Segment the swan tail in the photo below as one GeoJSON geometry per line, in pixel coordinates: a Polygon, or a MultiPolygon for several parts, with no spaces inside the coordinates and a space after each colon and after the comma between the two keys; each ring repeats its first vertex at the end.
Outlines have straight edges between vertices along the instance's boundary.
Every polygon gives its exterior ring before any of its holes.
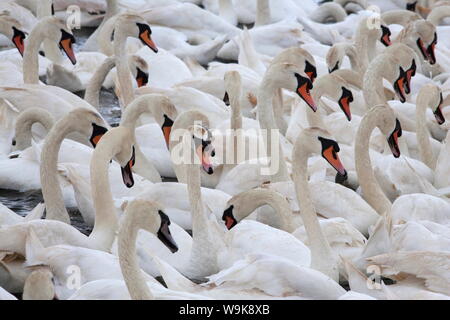
{"type": "Polygon", "coordinates": [[[38,220],[42,218],[45,209],[45,205],[44,203],[40,203],[24,218],[24,222],[26,222],[34,220],[38,220]]]}
{"type": "Polygon", "coordinates": [[[193,46],[193,52],[191,56],[195,59],[202,65],[206,65],[210,62],[214,60],[219,51],[223,46],[228,39],[228,35],[219,36],[212,40],[201,44],[197,46],[193,46]]]}
{"type": "Polygon", "coordinates": [[[25,248],[26,256],[26,261],[25,266],[30,267],[39,265],[43,265],[45,264],[41,259],[45,249],[41,242],[37,236],[33,228],[30,225],[26,239],[26,244],[25,248]]]}
{"type": "Polygon", "coordinates": [[[153,258],[168,288],[172,290],[179,291],[183,291],[193,293],[199,290],[198,286],[180,273],[174,268],[172,266],[156,256],[153,257],[153,258]]]}

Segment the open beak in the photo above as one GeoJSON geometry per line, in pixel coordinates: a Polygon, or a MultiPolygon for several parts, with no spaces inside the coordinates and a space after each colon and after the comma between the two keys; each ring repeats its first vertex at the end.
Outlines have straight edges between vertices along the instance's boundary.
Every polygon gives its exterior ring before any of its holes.
{"type": "Polygon", "coordinates": [[[135,149],[133,145],[133,149],[131,158],[124,167],[121,167],[122,176],[124,184],[129,188],[133,187],[134,185],[134,180],[132,170],[132,168],[135,164],[135,149]]]}
{"type": "Polygon", "coordinates": [[[198,156],[201,160],[201,164],[204,171],[210,175],[214,173],[213,167],[210,160],[210,156],[208,151],[202,146],[204,145],[199,145],[201,146],[198,146],[196,151],[198,156]]]}
{"type": "Polygon", "coordinates": [[[25,33],[21,31],[14,27],[13,28],[14,33],[13,36],[12,41],[18,50],[22,57],[23,57],[24,52],[25,48],[24,41],[26,37],[25,33]]]}
{"type": "Polygon", "coordinates": [[[136,78],[137,84],[139,88],[147,85],[149,79],[149,75],[143,71],[139,68],[137,68],[137,74],[136,78]]]}
{"type": "Polygon", "coordinates": [[[437,43],[437,35],[435,32],[434,38],[432,42],[427,49],[428,59],[431,65],[433,65],[436,63],[435,48],[435,47],[437,43]]]}
{"type": "Polygon", "coordinates": [[[391,34],[391,32],[389,28],[385,26],[382,25],[381,27],[382,29],[382,36],[380,40],[385,46],[390,46],[392,43],[390,38],[391,34]]]}
{"type": "Polygon", "coordinates": [[[351,121],[352,117],[351,113],[350,104],[354,99],[351,91],[347,89],[344,87],[342,87],[343,94],[342,95],[339,101],[339,105],[341,109],[344,113],[349,121],[351,121]]]}
{"type": "Polygon", "coordinates": [[[309,91],[313,88],[312,83],[310,79],[306,78],[303,77],[297,74],[296,74],[298,82],[297,93],[307,104],[315,113],[317,111],[317,107],[309,91]]]}
{"type": "Polygon", "coordinates": [[[232,205],[227,209],[225,210],[223,214],[222,219],[225,223],[226,226],[228,230],[231,230],[236,224],[237,226],[237,221],[234,216],[233,213],[234,206],[232,205]]]}
{"type": "Polygon", "coordinates": [[[307,61],[305,59],[305,65],[306,63],[305,70],[305,74],[308,76],[312,83],[314,83],[314,82],[317,77],[317,71],[316,67],[307,61]]]}
{"type": "Polygon", "coordinates": [[[92,124],[93,128],[93,132],[91,136],[90,141],[92,145],[94,148],[96,147],[103,136],[103,135],[109,130],[101,126],[99,126],[94,123],[92,124]]]}
{"type": "Polygon", "coordinates": [[[75,65],[77,61],[75,55],[74,51],[72,46],[76,41],[73,35],[61,29],[62,35],[61,39],[59,43],[61,49],[65,52],[67,56],[70,60],[73,65],[75,65]]]}
{"type": "Polygon", "coordinates": [[[394,130],[388,139],[388,143],[390,147],[391,151],[395,158],[397,158],[401,155],[398,143],[398,138],[402,136],[402,130],[400,122],[397,118],[396,120],[396,125],[394,130]]]}
{"type": "Polygon", "coordinates": [[[176,243],[171,234],[169,227],[171,223],[169,218],[168,217],[164,212],[160,211],[159,212],[161,219],[161,225],[157,233],[157,236],[160,241],[173,253],[177,252],[178,251],[178,247],[176,243]]]}
{"type": "Polygon", "coordinates": [[[398,79],[394,82],[394,88],[402,104],[406,102],[406,96],[404,91],[406,78],[407,77],[406,74],[402,68],[400,66],[400,75],[398,79]]]}
{"type": "Polygon", "coordinates": [[[444,124],[445,122],[446,121],[441,109],[441,108],[443,101],[442,92],[440,100],[441,99],[439,104],[434,112],[433,112],[437,122],[440,125],[444,124]]]}
{"type": "Polygon", "coordinates": [[[162,129],[163,133],[167,148],[169,149],[170,137],[171,132],[174,121],[172,121],[167,115],[163,115],[165,120],[162,126],[162,129]]]}
{"type": "Polygon", "coordinates": [[[151,30],[149,26],[145,24],[142,24],[138,23],[139,31],[139,39],[153,51],[156,53],[158,52],[158,49],[151,37],[151,30]]]}

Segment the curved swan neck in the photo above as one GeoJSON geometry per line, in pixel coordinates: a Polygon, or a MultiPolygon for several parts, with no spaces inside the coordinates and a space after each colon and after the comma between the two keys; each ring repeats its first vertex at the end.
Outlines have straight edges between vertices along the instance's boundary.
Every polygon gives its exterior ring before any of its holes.
{"type": "Polygon", "coordinates": [[[433,25],[437,26],[440,24],[441,20],[445,18],[450,17],[450,6],[446,5],[444,6],[439,6],[434,8],[427,17],[427,21],[431,22],[433,25]]]}
{"type": "MultiPolygon", "coordinates": [[[[46,58],[50,59],[54,63],[61,64],[63,57],[60,50],[58,46],[55,42],[50,39],[43,39],[43,46],[46,58]]],[[[39,0],[37,6],[37,18],[42,19],[46,17],[52,17],[52,0],[39,0]]]]}
{"type": "Polygon", "coordinates": [[[87,87],[84,98],[86,101],[97,109],[99,109],[100,104],[99,102],[100,92],[103,84],[108,74],[115,66],[116,62],[114,57],[109,57],[105,59],[101,66],[96,70],[87,87]]]}
{"type": "Polygon", "coordinates": [[[132,84],[131,73],[130,75],[128,61],[126,51],[126,43],[128,37],[123,30],[123,22],[118,18],[116,25],[115,31],[114,50],[116,61],[117,73],[119,80],[119,87],[122,103],[123,103],[122,107],[125,108],[133,101],[134,97],[134,90],[132,84]]]}
{"type": "MultiPolygon", "coordinates": [[[[133,132],[135,131],[138,119],[144,113],[149,112],[156,118],[157,111],[161,107],[157,104],[161,96],[153,95],[144,95],[135,99],[127,107],[122,115],[121,126],[127,127],[133,132]]],[[[136,158],[136,164],[133,168],[133,171],[152,182],[162,182],[161,177],[156,169],[140,149],[139,145],[135,144],[136,158]]]]}
{"type": "MultiPolygon", "coordinates": [[[[274,109],[272,103],[277,87],[272,78],[270,69],[265,75],[258,91],[258,112],[257,114],[261,129],[264,130],[263,135],[266,148],[266,153],[269,158],[273,157],[272,148],[272,138],[273,130],[277,130],[279,131],[275,123],[274,109]]],[[[285,162],[280,142],[279,144],[278,153],[278,169],[276,173],[272,175],[271,180],[273,182],[287,181],[289,179],[286,162],[285,162]]]]}
{"type": "Polygon", "coordinates": [[[16,143],[15,148],[17,150],[23,150],[31,146],[32,134],[32,127],[34,123],[39,123],[49,132],[54,124],[55,120],[51,114],[45,110],[40,108],[29,108],[22,112],[21,112],[16,121],[15,132],[15,139],[16,143]]]}
{"type": "Polygon", "coordinates": [[[295,227],[291,210],[288,202],[280,194],[270,190],[260,189],[255,189],[239,194],[238,197],[238,203],[233,201],[234,206],[239,206],[240,210],[241,219],[243,219],[260,207],[267,205],[271,206],[275,212],[279,228],[290,233],[294,231],[295,227]]]}
{"type": "Polygon", "coordinates": [[[99,33],[97,38],[100,52],[108,56],[113,56],[114,54],[114,48],[112,44],[111,43],[111,39],[115,26],[117,20],[117,16],[114,16],[107,20],[102,26],[97,29],[99,29],[99,33]]]}
{"type": "Polygon", "coordinates": [[[46,206],[46,219],[57,220],[70,224],[69,216],[65,206],[63,197],[57,174],[58,155],[63,139],[70,133],[77,130],[73,125],[74,122],[70,114],[57,122],[50,131],[45,139],[41,154],[40,176],[43,196],[46,206]]]}
{"type": "Polygon", "coordinates": [[[426,164],[430,168],[434,170],[436,166],[436,159],[434,155],[431,147],[430,138],[430,134],[427,125],[426,109],[430,104],[432,98],[433,98],[432,94],[433,86],[423,86],[419,94],[416,103],[416,131],[418,143],[418,147],[420,155],[422,162],[426,164]]]}
{"type": "Polygon", "coordinates": [[[147,285],[144,277],[140,268],[136,253],[136,242],[139,229],[140,229],[136,222],[136,216],[140,213],[132,211],[126,214],[120,228],[118,240],[118,246],[119,260],[123,276],[132,300],[153,300],[154,297],[147,285]]]}
{"type": "Polygon", "coordinates": [[[30,34],[25,41],[25,49],[23,59],[23,79],[25,84],[39,84],[39,71],[38,69],[39,65],[38,54],[39,48],[45,38],[45,29],[47,22],[49,18],[45,18],[40,21],[33,29],[30,34]]]}
{"type": "Polygon", "coordinates": [[[338,274],[336,275],[336,270],[332,271],[333,267],[329,262],[334,260],[331,249],[321,229],[313,203],[310,197],[309,185],[308,184],[307,162],[310,155],[305,146],[307,143],[308,137],[300,134],[294,146],[293,155],[293,176],[296,193],[299,204],[301,215],[309,241],[312,257],[311,266],[316,269],[323,272],[334,279],[338,278],[338,274]]]}
{"type": "Polygon", "coordinates": [[[96,216],[93,230],[89,237],[95,242],[97,247],[105,251],[109,251],[113,243],[118,224],[118,220],[116,210],[113,202],[113,198],[109,181],[109,163],[122,149],[124,137],[132,137],[128,129],[119,127],[111,130],[104,136],[92,154],[90,169],[91,184],[96,216]]]}
{"type": "Polygon", "coordinates": [[[368,111],[361,121],[361,122],[356,134],[355,147],[355,165],[358,178],[362,191],[363,196],[366,201],[381,215],[389,211],[391,207],[391,203],[384,193],[381,189],[375,177],[369,153],[369,144],[371,135],[373,131],[383,119],[382,120],[383,110],[381,107],[374,107],[372,110],[368,111]]]}
{"type": "Polygon", "coordinates": [[[382,54],[375,58],[369,66],[365,74],[363,82],[363,93],[366,104],[369,109],[377,105],[386,103],[383,84],[383,77],[390,80],[396,77],[393,75],[395,71],[394,65],[391,59],[390,60],[390,55],[382,54]]]}

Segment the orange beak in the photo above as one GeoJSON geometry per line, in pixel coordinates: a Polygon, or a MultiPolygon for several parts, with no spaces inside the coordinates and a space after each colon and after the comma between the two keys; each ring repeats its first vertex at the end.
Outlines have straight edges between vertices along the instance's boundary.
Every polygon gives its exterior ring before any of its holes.
{"type": "Polygon", "coordinates": [[[174,123],[167,115],[164,115],[164,122],[162,126],[162,129],[167,148],[169,149],[170,139],[171,130],[174,123]]]}
{"type": "Polygon", "coordinates": [[[77,62],[74,51],[72,46],[75,42],[75,38],[70,34],[63,30],[61,30],[62,33],[62,37],[60,41],[60,46],[66,54],[67,56],[70,60],[74,66],[77,62]]]}
{"type": "Polygon", "coordinates": [[[396,126],[390,137],[388,139],[388,143],[395,158],[397,158],[401,155],[398,143],[398,138],[402,136],[402,129],[400,123],[398,119],[396,119],[396,126]]]}
{"type": "Polygon", "coordinates": [[[337,170],[340,175],[346,175],[346,171],[338,156],[333,147],[334,146],[330,146],[330,147],[324,150],[322,154],[325,159],[333,166],[333,168],[337,170]]]}
{"type": "Polygon", "coordinates": [[[382,30],[382,34],[381,41],[385,46],[390,46],[392,43],[390,39],[391,33],[390,29],[389,28],[385,26],[381,26],[382,30]]]}
{"type": "Polygon", "coordinates": [[[91,143],[94,148],[96,147],[103,136],[108,130],[105,128],[101,126],[99,126],[94,123],[92,124],[93,128],[93,132],[91,137],[90,140],[91,143]]]}
{"type": "Polygon", "coordinates": [[[150,29],[146,29],[142,31],[139,36],[140,40],[152,50],[156,53],[158,52],[158,49],[156,45],[152,39],[150,33],[150,29]]]}
{"type": "Polygon", "coordinates": [[[347,89],[344,87],[342,87],[343,93],[341,99],[339,100],[339,104],[341,109],[344,113],[349,121],[351,121],[352,117],[351,113],[350,104],[354,100],[353,97],[352,92],[347,89]]]}
{"type": "Polygon", "coordinates": [[[23,57],[24,51],[25,50],[24,39],[26,38],[25,33],[13,27],[14,34],[12,40],[12,41],[18,50],[22,57],[23,57]]]}
{"type": "Polygon", "coordinates": [[[395,81],[394,86],[394,88],[399,98],[402,103],[406,102],[406,96],[404,90],[406,78],[407,77],[406,74],[402,68],[400,66],[400,74],[399,78],[395,81]]]}
{"type": "Polygon", "coordinates": [[[148,74],[144,72],[139,68],[137,68],[137,72],[136,81],[139,88],[147,85],[148,81],[148,74]]]}
{"type": "Polygon", "coordinates": [[[428,57],[430,64],[433,65],[436,63],[435,48],[435,47],[437,43],[437,34],[435,33],[433,41],[427,49],[428,57]]]}
{"type": "Polygon", "coordinates": [[[310,93],[310,89],[312,89],[312,83],[310,79],[304,78],[299,75],[296,75],[298,80],[298,84],[297,93],[308,105],[314,112],[318,111],[315,103],[310,93]]]}

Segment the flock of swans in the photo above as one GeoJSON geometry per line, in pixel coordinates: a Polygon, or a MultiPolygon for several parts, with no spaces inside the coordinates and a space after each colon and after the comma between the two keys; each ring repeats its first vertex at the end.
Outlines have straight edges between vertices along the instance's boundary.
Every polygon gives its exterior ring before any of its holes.
{"type": "Polygon", "coordinates": [[[313,0],[8,0],[0,2],[0,128],[0,189],[21,192],[41,189],[44,201],[22,216],[0,203],[0,299],[343,299],[450,299],[450,136],[449,132],[450,102],[450,1],[426,0],[336,0],[320,4],[313,0]],[[112,89],[121,108],[120,124],[112,126],[101,112],[101,91],[112,89]],[[71,14],[76,14],[81,26],[96,29],[81,47],[68,23],[71,14]],[[85,224],[93,230],[87,235],[70,223],[73,208],[80,212],[85,224]],[[65,9],[74,4],[81,10],[70,13],[65,9]]]}

